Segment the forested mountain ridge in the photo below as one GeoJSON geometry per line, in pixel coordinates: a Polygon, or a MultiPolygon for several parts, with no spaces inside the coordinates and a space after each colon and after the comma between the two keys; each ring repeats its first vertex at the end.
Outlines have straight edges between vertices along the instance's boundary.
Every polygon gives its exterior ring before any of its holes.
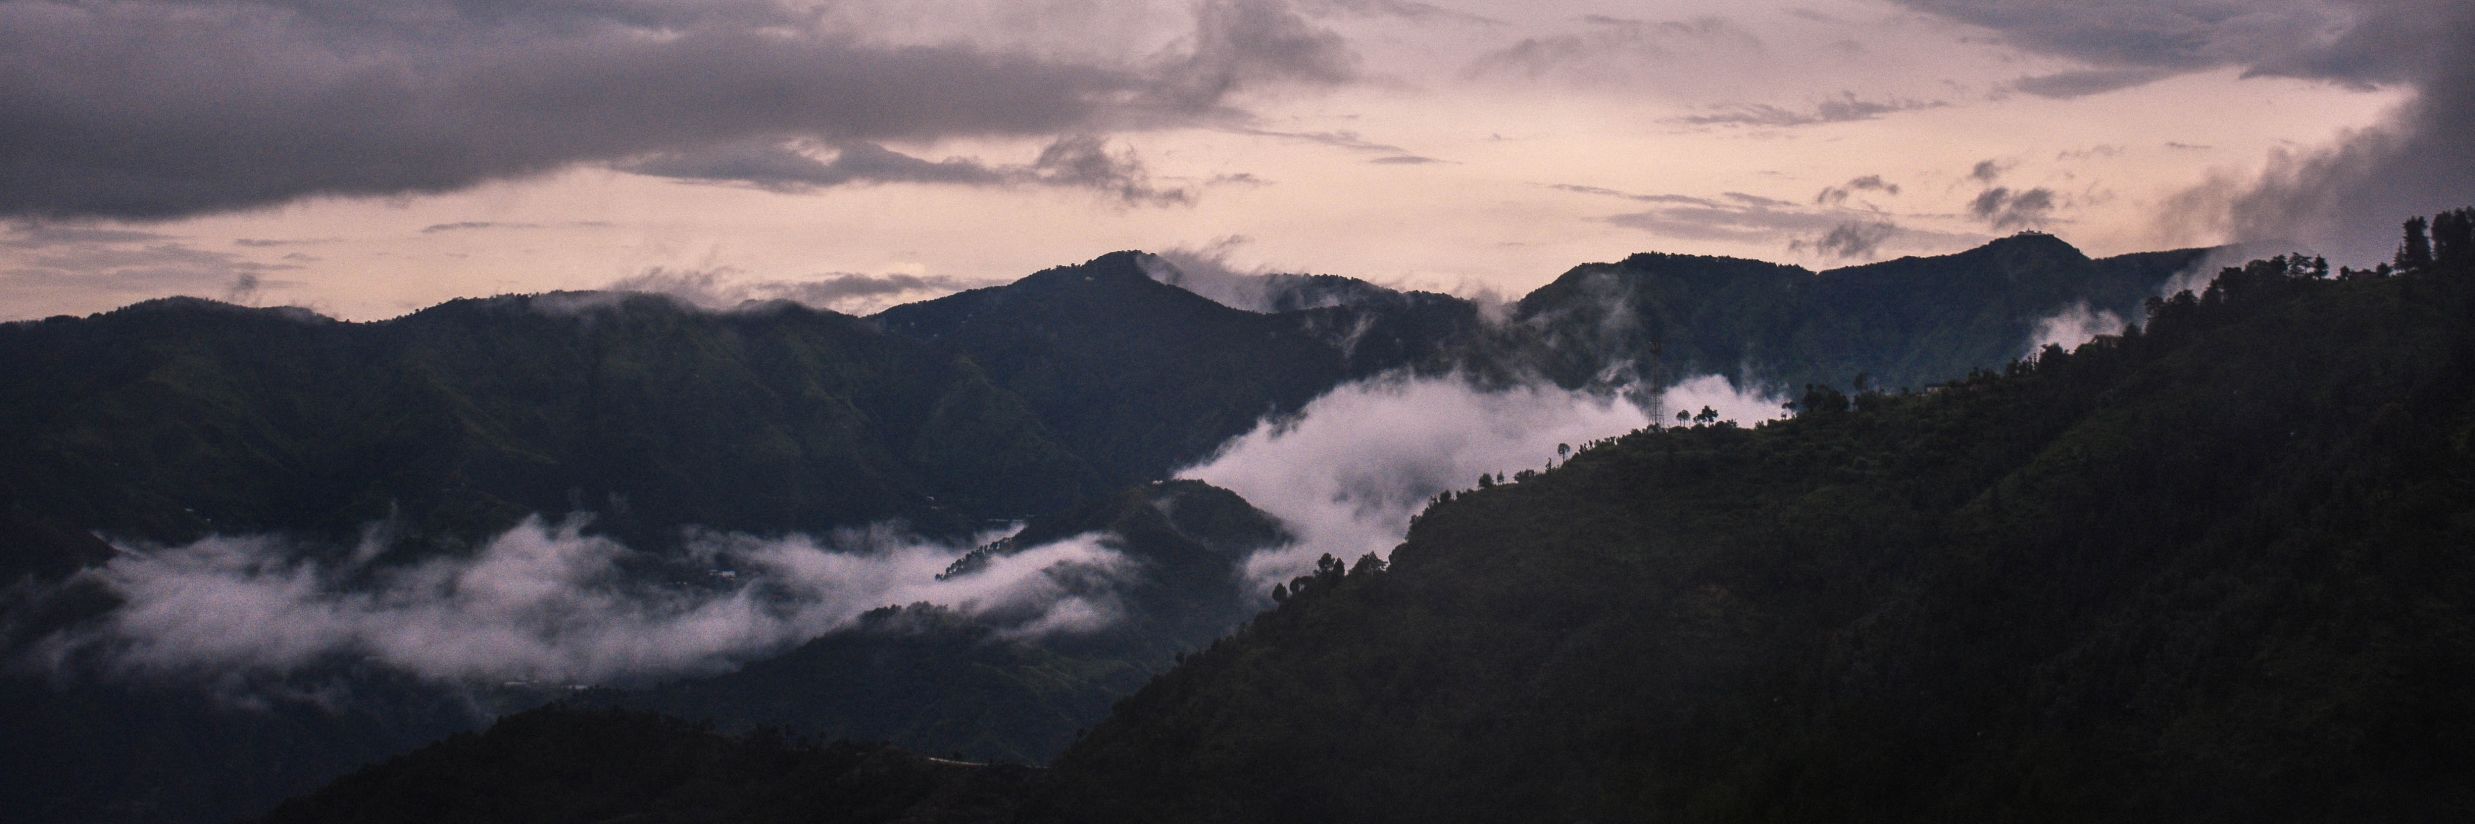
{"type": "Polygon", "coordinates": [[[1275,316],[1225,306],[1185,290],[1160,283],[1145,272],[1141,252],[1117,252],[1080,265],[1045,270],[1016,282],[889,309],[875,318],[890,333],[951,348],[967,356],[1041,415],[1074,448],[1108,471],[1111,482],[1126,484],[1159,478],[1251,427],[1266,414],[1293,410],[1343,380],[1346,368],[1337,348],[1300,333],[1275,316]]]}
{"type": "Polygon", "coordinates": [[[1813,383],[1851,390],[1878,386],[1919,388],[2007,362],[2025,353],[2040,321],[2077,308],[2118,318],[2137,318],[2141,301],[2205,260],[2212,249],[2192,249],[2092,259],[2050,234],[2022,233],[1953,255],[1906,258],[1815,273],[1798,267],[1741,259],[1646,253],[1616,263],[1579,266],[1521,299],[1511,315],[1539,339],[1548,373],[1565,386],[1628,379],[1660,384],[1709,373],[1796,389],[1813,383]]]}
{"type": "MultiPolygon", "coordinates": [[[[776,723],[830,695],[871,696],[797,726],[812,732],[880,736],[941,753],[1043,759],[1156,669],[1242,620],[1260,602],[1237,583],[1230,541],[1165,531],[1118,490],[1139,489],[1345,382],[1401,372],[1460,375],[1481,388],[1537,383],[1543,374],[1577,387],[1663,339],[1566,336],[1555,311],[1506,322],[1471,301],[1331,276],[1267,277],[1262,312],[1231,308],[1159,282],[1158,258],[1124,252],[862,319],[775,302],[712,312],[652,294],[564,293],[455,301],[388,321],[343,324],[304,312],[171,298],[90,317],[0,324],[0,436],[20,448],[0,453],[0,582],[28,595],[0,610],[0,634],[13,646],[115,608],[91,577],[54,585],[125,547],[267,533],[323,549],[307,563],[343,564],[366,533],[382,539],[381,568],[463,557],[530,517],[589,516],[580,530],[632,547],[630,573],[661,581],[709,572],[681,543],[694,531],[770,536],[890,522],[952,542],[997,522],[1032,516],[1025,544],[1053,524],[1089,522],[1132,552],[1165,547],[1115,632],[1012,646],[1005,628],[898,608],[733,675],[683,683],[662,708],[737,725],[776,723]],[[998,706],[1025,708],[1027,723],[975,729],[998,706]],[[877,727],[845,723],[873,711],[877,727]]],[[[337,766],[379,756],[468,722],[436,692],[376,675],[371,706],[320,715],[246,714],[189,685],[88,680],[64,691],[40,674],[10,673],[17,735],[0,760],[79,778],[21,785],[50,820],[143,819],[249,811],[337,766]],[[222,775],[225,747],[263,753],[248,778],[222,775]]],[[[1987,295],[1891,272],[1877,289],[2007,320],[1968,327],[1976,351],[2014,352],[2028,306],[1986,309],[1987,295]]],[[[1802,299],[1694,315],[1692,334],[1721,338],[1828,324],[1781,314],[1836,311],[1802,299]]],[[[1724,268],[1680,273],[1666,296],[1679,306],[1718,306],[1759,278],[1724,268]]],[[[1624,315],[1642,303],[1622,296],[1592,310],[1624,315]]]]}
{"type": "MultiPolygon", "coordinates": [[[[1044,775],[973,796],[976,821],[1545,820],[2457,820],[2475,809],[2462,740],[2475,732],[2475,556],[2475,274],[2475,243],[2391,277],[2277,259],[2226,272],[2203,294],[2150,302],[2141,328],[1919,393],[1809,391],[1795,420],[1748,429],[1725,424],[1648,430],[1588,445],[1551,472],[1438,498],[1387,563],[1333,560],[1282,589],[1282,604],[1143,688],[1044,775]]],[[[321,794],[316,806],[382,821],[486,760],[385,764],[321,794]]],[[[483,804],[537,796],[551,812],[593,802],[552,784],[516,782],[483,804]]],[[[799,805],[804,781],[743,781],[742,801],[799,805]]],[[[531,769],[586,770],[602,753],[533,747],[531,769]]],[[[501,749],[541,741],[540,722],[480,735],[501,749]]],[[[880,803],[848,797],[804,811],[829,817],[880,803]]],[[[700,820],[667,807],[637,806],[647,820],[700,820]]],[[[589,716],[549,713],[551,725],[610,726],[589,716]]],[[[765,737],[714,745],[771,752],[765,737]]]]}
{"type": "Polygon", "coordinates": [[[658,547],[682,524],[751,531],[815,530],[900,518],[930,530],[991,515],[1056,509],[1096,489],[1096,473],[973,364],[880,334],[858,319],[786,305],[742,313],[704,313],[652,296],[553,295],[457,301],[384,323],[344,324],[295,313],[178,300],[143,304],[93,318],[0,325],[1,426],[20,447],[0,462],[0,491],[11,508],[65,527],[157,541],[183,541],[210,532],[306,531],[347,537],[371,522],[395,519],[405,534],[466,543],[503,530],[525,515],[594,511],[601,529],[658,547]]]}
{"type": "Polygon", "coordinates": [[[13,540],[0,572],[59,574],[98,557],[83,533],[176,542],[213,532],[305,531],[340,538],[383,519],[414,538],[469,544],[531,514],[596,513],[597,529],[660,546],[681,526],[760,532],[811,531],[898,518],[930,532],[958,530],[991,517],[1050,513],[1199,460],[1265,416],[1292,411],[1341,382],[1395,370],[1464,371],[1507,383],[1541,372],[1568,386],[1586,385],[1622,364],[1653,380],[1711,370],[1782,385],[1841,385],[1868,368],[1882,386],[1996,366],[2025,345],[2034,314],[2082,289],[2099,305],[2135,299],[2197,253],[2163,253],[2090,262],[2058,241],[2022,236],[1949,258],[1913,259],[1821,274],[1751,262],[1653,255],[1579,268],[1521,301],[1513,324],[1491,325],[1473,302],[1328,276],[1275,276],[1274,314],[1234,309],[1151,279],[1148,256],[1124,252],[860,319],[780,303],[707,313],[652,294],[572,293],[459,300],[389,321],[343,324],[294,309],[256,310],[192,299],[163,299],[92,317],[0,324],[0,430],[21,447],[0,460],[0,507],[13,540]],[[1942,307],[1896,323],[1876,322],[1887,307],[1942,307]]]}
{"type": "Polygon", "coordinates": [[[1282,606],[1142,690],[1058,762],[1054,785],[1029,818],[1042,821],[1963,820],[2444,820],[2475,812],[2464,740],[2475,726],[2475,412],[2475,260],[2461,253],[2400,277],[2323,279],[2304,261],[2279,258],[2225,273],[2205,294],[2152,303],[2146,329],[1913,395],[1809,393],[1796,419],[1751,430],[1722,426],[1645,431],[1589,449],[1532,480],[1454,496],[1426,511],[1390,562],[1308,576],[1282,606]]]}

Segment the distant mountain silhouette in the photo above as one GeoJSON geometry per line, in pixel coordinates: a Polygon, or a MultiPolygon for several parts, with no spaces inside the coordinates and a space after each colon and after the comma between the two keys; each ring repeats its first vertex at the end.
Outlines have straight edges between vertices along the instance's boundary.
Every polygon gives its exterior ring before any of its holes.
{"type": "MultiPolygon", "coordinates": [[[[2035,320],[2078,300],[2133,318],[2142,299],[2199,251],[2089,260],[2053,238],[2022,235],[1962,254],[1820,273],[1748,261],[1652,255],[1578,267],[1497,317],[1469,300],[1326,275],[1274,275],[1264,281],[1269,313],[1230,308],[1153,279],[1158,259],[1128,251],[860,319],[779,302],[713,313],[655,295],[584,292],[458,300],[388,321],[345,324],[296,309],[251,309],[183,297],[91,316],[0,325],[0,496],[0,584],[52,595],[9,603],[0,632],[13,655],[47,631],[105,614],[114,605],[91,585],[58,582],[112,556],[109,540],[180,543],[215,534],[283,533],[346,552],[372,523],[390,524],[387,565],[465,553],[531,515],[591,514],[590,528],[672,564],[686,528],[778,536],[892,521],[947,540],[1014,518],[1103,529],[1146,558],[1155,584],[1130,590],[1130,621],[1110,636],[1011,648],[985,643],[992,628],[896,611],[744,671],[659,694],[666,708],[736,723],[777,723],[833,694],[872,695],[880,727],[856,727],[858,709],[811,726],[988,754],[1044,757],[1147,673],[1239,622],[1256,602],[1235,583],[1229,536],[1144,514],[1155,481],[1347,381],[1393,372],[1460,373],[1487,387],[1546,378],[1573,388],[1630,376],[1657,382],[1713,371],[1774,383],[1918,385],[2000,367],[2025,350],[2035,320]],[[957,734],[966,694],[1049,713],[999,734],[957,734]]],[[[57,691],[35,675],[2,678],[29,733],[0,745],[0,761],[86,778],[24,784],[11,808],[51,810],[38,820],[177,819],[243,815],[350,762],[397,750],[469,720],[434,708],[441,692],[415,683],[375,690],[403,716],[238,716],[209,699],[97,683],[57,691]],[[140,795],[153,806],[109,811],[113,799],[140,795]]],[[[1241,525],[1261,514],[1217,490],[1178,494],[1241,525]]]]}
{"type": "MultiPolygon", "coordinates": [[[[784,745],[778,737],[727,738],[651,718],[564,710],[530,714],[362,772],[292,806],[274,820],[401,820],[446,811],[482,823],[564,816],[693,820],[710,808],[757,820],[799,816],[973,821],[2084,820],[2198,821],[2454,820],[2475,807],[2475,756],[2458,744],[2475,730],[2475,495],[2475,259],[2461,251],[2397,276],[2351,272],[2332,280],[2302,261],[2279,257],[2224,272],[2203,294],[2143,301],[2135,330],[1916,392],[1809,390],[1787,422],[1648,429],[1586,445],[1555,469],[1438,498],[1389,560],[1331,558],[1283,587],[1281,602],[1127,697],[1045,773],[900,760],[865,746],[784,745]],[[606,773],[641,777],[601,793],[575,791],[575,780],[606,773]]],[[[1150,558],[1209,557],[1228,549],[1185,539],[1206,522],[1260,542],[1270,525],[1214,489],[1146,487],[1025,534],[1048,538],[1100,524],[1179,547],[1150,558]],[[1157,506],[1164,495],[1206,506],[1157,506]]],[[[948,620],[936,609],[880,612],[881,625],[818,661],[858,661],[906,623],[948,620]]],[[[1029,674],[1071,666],[974,644],[955,656],[1029,674]]]]}

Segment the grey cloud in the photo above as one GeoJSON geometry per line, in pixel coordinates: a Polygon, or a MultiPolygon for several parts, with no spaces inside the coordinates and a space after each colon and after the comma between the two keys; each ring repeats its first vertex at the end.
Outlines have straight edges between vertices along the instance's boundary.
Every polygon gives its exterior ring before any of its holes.
{"type": "Polygon", "coordinates": [[[1229,117],[1228,94],[1265,85],[1343,83],[1354,76],[1354,55],[1344,41],[1274,0],[1218,0],[1200,7],[1192,49],[1154,57],[1143,70],[1130,61],[1080,63],[956,44],[909,46],[878,45],[769,3],[569,2],[470,3],[446,0],[197,3],[138,0],[117,3],[0,3],[0,77],[0,215],[159,218],[272,205],[316,195],[372,196],[440,192],[572,166],[732,144],[804,138],[834,144],[982,136],[1041,136],[1229,117]]]}
{"type": "Polygon", "coordinates": [[[1243,235],[1226,235],[1201,246],[1178,246],[1138,259],[1146,275],[1159,282],[1179,287],[1229,307],[1259,312],[1276,311],[1270,273],[1263,268],[1236,265],[1231,258],[1236,250],[1251,240],[1243,235]]]}
{"type": "Polygon", "coordinates": [[[1357,133],[1349,131],[1295,132],[1249,127],[1236,127],[1228,130],[1237,133],[1315,143],[1355,151],[1390,154],[1409,154],[1408,150],[1397,146],[1369,141],[1357,133]]]}
{"type": "Polygon", "coordinates": [[[2018,46],[2104,65],[2188,70],[2249,61],[2262,54],[2290,50],[2295,44],[2325,42],[2344,16],[2333,4],[2319,0],[2257,0],[2240,4],[2213,0],[2013,0],[2005,3],[1979,0],[1897,0],[1910,7],[1991,29],[2018,46]]]}
{"type": "Polygon", "coordinates": [[[1800,208],[1786,202],[1738,193],[1727,193],[1716,199],[1674,194],[1633,194],[1600,187],[1560,184],[1552,188],[1580,193],[1616,197],[1640,203],[1657,204],[1657,208],[1599,218],[1602,222],[1682,239],[1757,242],[1774,241],[1796,233],[1823,231],[1839,219],[1830,213],[1800,208]]]}
{"type": "Polygon", "coordinates": [[[1764,207],[1778,207],[1793,206],[1792,202],[1747,193],[1730,191],[1722,193],[1722,197],[1738,203],[1764,207]]]}
{"type": "Polygon", "coordinates": [[[1731,104],[1711,107],[1711,113],[1677,118],[1675,122],[1691,125],[1743,126],[1785,128],[1868,120],[1888,114],[1949,106],[1945,101],[1924,101],[1902,98],[1867,100],[1856,97],[1852,92],[1842,92],[1839,97],[1825,99],[1808,110],[1793,110],[1769,104],[1731,104]]]}
{"type": "Polygon", "coordinates": [[[1446,22],[1466,25],[1501,26],[1503,21],[1481,15],[1414,0],[1304,0],[1302,5],[1307,11],[1322,15],[1345,14],[1361,16],[1388,16],[1419,23],[1446,22]]]}
{"type": "Polygon", "coordinates": [[[269,263],[226,252],[195,248],[179,237],[152,232],[90,226],[31,224],[0,231],[0,248],[19,250],[15,267],[0,270],[0,306],[8,307],[10,316],[31,316],[104,302],[127,302],[173,294],[206,295],[244,294],[253,300],[266,290],[299,285],[290,281],[267,279],[267,274],[300,269],[298,262],[269,263]]]}
{"type": "Polygon", "coordinates": [[[1372,159],[1366,162],[1375,164],[1390,165],[1425,165],[1442,163],[1445,162],[1434,158],[1412,155],[1392,155],[1372,159]]]}
{"type": "Polygon", "coordinates": [[[418,231],[423,234],[434,234],[469,231],[500,229],[535,229],[542,228],[541,224],[517,222],[468,221],[453,222],[427,225],[418,231]]]}
{"type": "Polygon", "coordinates": [[[1592,15],[1582,18],[1591,28],[1581,32],[1527,38],[1478,57],[1464,70],[1467,76],[1514,75],[1532,78],[1553,75],[1594,82],[1625,82],[1639,79],[1643,70],[1677,56],[1679,50],[1714,51],[1736,56],[1765,49],[1760,38],[1727,18],[1708,16],[1684,20],[1650,21],[1592,15]]]}
{"type": "Polygon", "coordinates": [[[1850,221],[1839,224],[1816,239],[1791,241],[1790,248],[1794,251],[1811,251],[1825,257],[1844,260],[1873,257],[1883,244],[1899,233],[1899,227],[1887,221],[1850,221]]]}
{"type": "Polygon", "coordinates": [[[723,534],[692,534],[689,554],[740,574],[727,584],[680,588],[645,581],[624,571],[639,554],[613,541],[584,533],[579,519],[552,523],[533,517],[479,547],[473,555],[391,566],[372,563],[381,547],[309,547],[266,536],[216,536],[174,547],[132,547],[79,579],[104,587],[120,601],[106,615],[42,639],[33,657],[128,676],[172,673],[222,675],[280,674],[345,657],[439,681],[526,679],[603,682],[712,670],[846,626],[869,608],[922,601],[943,604],[1023,633],[1092,630],[1118,611],[1107,588],[1090,592],[1084,582],[1115,583],[1132,567],[1106,536],[1088,534],[1002,556],[964,575],[938,574],[969,548],[939,546],[884,528],[770,538],[723,534]]]}
{"type": "Polygon", "coordinates": [[[1677,194],[1635,194],[1602,187],[1577,184],[1548,184],[1548,188],[1570,192],[1620,198],[1639,202],[1669,204],[1681,204],[1711,208],[1724,208],[1719,202],[1711,199],[1677,194]]]}
{"type": "Polygon", "coordinates": [[[2058,204],[2057,196],[2051,190],[2041,187],[2018,191],[2003,187],[1994,187],[1984,191],[1972,199],[1968,207],[1970,214],[1998,229],[2033,228],[2045,224],[2058,204]]]}
{"type": "Polygon", "coordinates": [[[1826,231],[1842,219],[1829,213],[1771,206],[1723,204],[1707,206],[1684,205],[1605,217],[1602,221],[1615,225],[1644,230],[1671,237],[1699,240],[1726,240],[1752,242],[1774,242],[1799,233],[1826,231]]]}
{"type": "Polygon", "coordinates": [[[2073,99],[2146,84],[2173,74],[2169,70],[2152,67],[2124,67],[2070,71],[2018,78],[2011,87],[2028,94],[2053,99],[2073,99]]]}
{"type": "Polygon", "coordinates": [[[1968,177],[1979,182],[1990,183],[1997,180],[2011,165],[1994,159],[1981,160],[1974,165],[1969,173],[1968,177]]]}
{"type": "MultiPolygon", "coordinates": [[[[1634,194],[1602,187],[1555,183],[1548,188],[1654,204],[1657,208],[1599,218],[1602,222],[1680,239],[1779,244],[1794,252],[1810,252],[1840,259],[1872,256],[1891,240],[1957,244],[1981,242],[1981,236],[1899,227],[1882,212],[1849,208],[1828,201],[1809,206],[1733,191],[1715,199],[1673,194],[1634,194]]],[[[1848,187],[1896,192],[1898,187],[1874,174],[1853,179],[1848,187]]]]}
{"type": "Polygon", "coordinates": [[[1007,174],[973,159],[959,158],[931,161],[891,151],[873,143],[858,142],[839,145],[830,161],[820,161],[792,143],[746,143],[700,150],[664,153],[619,165],[622,170],[640,174],[690,180],[740,183],[776,191],[801,191],[841,185],[896,182],[995,185],[1009,182],[1007,174]]]}
{"type": "Polygon", "coordinates": [[[838,186],[901,183],[994,186],[1036,185],[1092,189],[1129,204],[1171,205],[1190,202],[1191,194],[1182,189],[1163,189],[1152,186],[1146,168],[1130,150],[1113,154],[1100,138],[1076,135],[1051,142],[1029,165],[992,165],[976,159],[957,157],[931,161],[860,141],[836,146],[832,160],[820,160],[795,143],[738,144],[694,151],[661,153],[618,166],[627,172],[685,180],[742,184],[779,192],[797,192],[838,186]]]}
{"type": "Polygon", "coordinates": [[[1189,51],[1164,57],[1156,92],[1170,105],[1194,108],[1213,107],[1232,94],[1248,88],[1278,84],[1333,85],[1357,78],[1359,57],[1339,34],[1311,23],[1284,0],[1208,0],[1197,8],[1196,30],[1189,51]]]}
{"type": "Polygon", "coordinates": [[[1898,184],[1889,182],[1879,175],[1864,175],[1850,180],[1839,186],[1827,187],[1817,194],[1814,200],[1815,204],[1836,206],[1843,204],[1856,192],[1877,191],[1893,196],[1900,194],[1901,188],[1898,184]]]}
{"type": "Polygon", "coordinates": [[[175,242],[179,238],[150,231],[87,225],[27,222],[0,232],[0,247],[23,249],[40,249],[52,247],[113,244],[175,242]]]}
{"type": "MultiPolygon", "coordinates": [[[[2396,225],[2407,216],[2467,205],[2475,199],[2475,155],[2467,152],[2467,136],[2475,133],[2475,55],[2463,47],[2475,41],[2475,5],[2451,4],[2419,9],[2420,4],[2400,4],[2379,10],[2377,22],[2358,27],[2409,40],[2401,42],[2366,35],[2341,41],[2362,48],[2392,47],[2392,54],[2425,54],[2437,46],[2449,47],[2404,81],[2416,88],[2415,98],[2388,121],[2320,152],[2276,157],[2263,175],[2221,193],[2205,186],[2185,196],[2180,205],[2202,203],[2222,209],[2222,223],[2240,240],[2290,239],[2317,245],[2332,258],[2367,263],[2386,258],[2396,245],[2396,225]],[[2420,9],[2414,20],[2397,19],[2420,9]]],[[[2370,68],[2340,64],[2357,72],[2370,68]]]]}
{"type": "Polygon", "coordinates": [[[245,305],[254,303],[265,284],[258,273],[252,272],[242,272],[237,274],[224,293],[223,298],[226,302],[245,305]]]}
{"type": "Polygon", "coordinates": [[[2413,99],[2384,122],[2320,151],[2277,155],[2258,178],[2217,178],[2172,198],[2158,218],[2171,229],[2224,231],[2237,239],[2313,243],[2329,256],[2366,263],[2384,257],[2395,242],[2393,228],[2405,216],[2465,205],[2475,188],[2475,156],[2465,152],[2466,134],[2475,133],[2475,59],[2465,47],[2475,41],[2475,6],[2459,0],[2270,0],[2242,5],[2204,0],[2037,0],[1998,4],[1948,0],[1901,0],[1909,6],[1994,29],[2015,45],[2081,60],[2097,68],[2183,71],[2239,66],[2248,75],[2315,79],[2357,87],[2402,86],[2414,91],[2413,99]]]}
{"type": "Polygon", "coordinates": [[[1093,189],[1107,193],[1128,204],[1170,205],[1191,202],[1191,196],[1185,189],[1158,189],[1150,186],[1146,169],[1130,151],[1112,155],[1100,138],[1089,136],[1060,138],[1045,148],[1029,169],[1030,179],[1043,184],[1093,189]]]}

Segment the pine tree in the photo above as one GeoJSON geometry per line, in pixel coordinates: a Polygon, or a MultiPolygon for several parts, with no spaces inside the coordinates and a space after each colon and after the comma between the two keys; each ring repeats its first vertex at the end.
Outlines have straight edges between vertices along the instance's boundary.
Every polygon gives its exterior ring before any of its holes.
{"type": "Polygon", "coordinates": [[[2433,249],[2426,232],[2428,224],[2426,218],[2417,215],[2404,223],[2404,241],[2396,255],[2395,261],[2399,270],[2415,271],[2427,268],[2433,263],[2433,249]]]}
{"type": "Polygon", "coordinates": [[[2465,267],[2475,262],[2475,206],[2441,212],[2433,218],[2431,242],[2433,259],[2440,265],[2454,267],[2465,267]]]}

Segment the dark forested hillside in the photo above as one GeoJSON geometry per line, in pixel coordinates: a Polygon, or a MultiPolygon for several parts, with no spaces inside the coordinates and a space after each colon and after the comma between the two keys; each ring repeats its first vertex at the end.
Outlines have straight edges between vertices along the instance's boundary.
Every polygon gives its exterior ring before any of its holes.
{"type": "Polygon", "coordinates": [[[1032,407],[1069,445],[1121,484],[1151,480],[1208,455],[1220,443],[1251,428],[1264,414],[1293,410],[1342,380],[1346,369],[1338,348],[1303,334],[1273,316],[1232,308],[1155,280],[1145,272],[1140,252],[1118,252],[1078,265],[1047,270],[1010,284],[894,308],[876,317],[888,331],[964,353],[1032,407]]]}
{"type": "Polygon", "coordinates": [[[1489,326],[1473,302],[1326,276],[1276,278],[1285,311],[1270,315],[1229,308],[1150,278],[1139,253],[1119,253],[994,287],[889,310],[872,322],[780,303],[712,314],[654,296],[582,293],[456,301],[388,322],[338,323],[295,310],[254,310],[190,299],[160,300],[89,318],[0,325],[0,432],[20,447],[0,455],[0,526],[9,537],[0,573],[57,575],[98,557],[87,532],[175,542],[210,533],[297,531],[341,538],[384,518],[412,538],[457,545],[503,530],[530,513],[595,512],[599,530],[658,546],[684,525],[753,532],[810,531],[898,518],[930,532],[953,532],[990,517],[1053,513],[1113,488],[1163,477],[1273,414],[1291,411],[1342,381],[1400,368],[1516,377],[1536,370],[1578,386],[1623,365],[1654,379],[1717,371],[1784,385],[1846,384],[1859,372],[1884,385],[1920,384],[1999,365],[2024,348],[2034,318],[2077,299],[2122,311],[2196,255],[2173,253],[2090,261],[2051,237],[2028,235],[1946,258],[1910,259],[1822,274],[1744,261],[1650,255],[1578,269],[1521,301],[1513,326],[1489,326]]]}
{"type": "Polygon", "coordinates": [[[1914,395],[1811,393],[1790,423],[1645,431],[1590,449],[1534,480],[1461,494],[1426,511],[1390,564],[1310,575],[1281,607],[1147,687],[1065,756],[1035,818],[1060,821],[1511,820],[2453,820],[2475,813],[2475,758],[2461,745],[2475,730],[2475,393],[2475,260],[2445,261],[2397,278],[2320,279],[2304,262],[2277,259],[2227,273],[2205,294],[2152,304],[2145,330],[1914,395]]]}
{"type": "Polygon", "coordinates": [[[1651,255],[1581,268],[1523,301],[1508,324],[1467,300],[1322,275],[1268,278],[1269,314],[1230,308],[1153,279],[1158,259],[1126,252],[862,319],[777,303],[710,313],[656,295],[569,293],[456,301],[382,323],[341,323],[304,313],[169,298],[95,316],[0,325],[0,483],[0,638],[15,665],[0,685],[12,697],[0,763],[48,776],[12,787],[0,816],[59,821],[189,819],[243,814],[345,767],[542,698],[529,692],[463,703],[468,684],[433,684],[340,661],[298,678],[194,684],[57,671],[32,643],[116,608],[92,576],[61,583],[125,546],[274,533],[319,551],[290,574],[348,554],[371,526],[387,545],[364,575],[466,554],[529,516],[590,515],[585,531],[649,552],[628,556],[629,573],[655,583],[709,572],[681,543],[693,530],[764,536],[891,522],[949,542],[998,522],[1031,517],[1026,533],[977,559],[1089,531],[1135,560],[1136,579],[1116,582],[1112,629],[1022,642],[1019,627],[906,604],[748,667],[611,699],[746,726],[880,738],[933,752],[1028,760],[1048,758],[1148,675],[1243,621],[1259,602],[1237,582],[1237,559],[1279,536],[1281,527],[1226,491],[1152,482],[1344,382],[1399,370],[1463,373],[1479,385],[1726,373],[1774,384],[1846,383],[1861,371],[1890,387],[1999,366],[2025,347],[2035,318],[2078,300],[2137,317],[2136,296],[2197,256],[2184,252],[2090,261],[2054,239],[2023,235],[1963,254],[1824,273],[1747,262],[1651,255]]]}
{"type": "Polygon", "coordinates": [[[991,559],[1050,542],[1093,534],[1132,564],[1109,580],[1085,583],[1111,612],[1108,624],[1086,631],[1031,638],[929,603],[885,608],[864,617],[860,624],[723,675],[692,679],[643,691],[595,696],[593,702],[654,710],[739,730],[773,727],[820,737],[890,742],[919,752],[1031,764],[1046,763],[1119,700],[1189,650],[1198,649],[1242,624],[1259,603],[1238,578],[1239,564],[1249,552],[1285,542],[1281,526],[1234,494],[1192,480],[1142,485],[1059,515],[1035,520],[1019,534],[957,560],[948,575],[966,574],[991,559]]]}
{"type": "Polygon", "coordinates": [[[1711,373],[1788,387],[1818,384],[1853,389],[1860,376],[1872,386],[1921,387],[2008,362],[2026,351],[2039,321],[2079,304],[2123,318],[2138,318],[2139,304],[2175,276],[2201,263],[2208,250],[2147,253],[2093,260],[2051,235],[2027,233],[1953,255],[1898,260],[1813,273],[1799,267],[1736,259],[1660,254],[1637,254],[1618,263],[1582,265],[1520,300],[1513,314],[1547,349],[1548,372],[1565,385],[1640,379],[1660,383],[1711,373]]]}
{"type": "Polygon", "coordinates": [[[455,302],[382,324],[343,324],[282,310],[251,310],[196,301],[151,302],[92,319],[0,325],[0,426],[19,447],[0,457],[0,498],[25,521],[164,541],[206,534],[297,529],[345,536],[373,521],[395,518],[409,535],[470,542],[534,513],[599,512],[603,529],[656,545],[684,524],[752,531],[814,530],[901,517],[931,529],[989,514],[1039,511],[1072,503],[1091,490],[1097,476],[1014,397],[991,384],[973,364],[877,333],[861,320],[784,305],[740,313],[703,313],[651,296],[554,295],[455,302]]]}
{"type": "Polygon", "coordinates": [[[415,824],[419,822],[644,822],[648,824],[805,822],[823,819],[839,822],[977,822],[989,820],[1011,806],[1031,773],[1021,767],[989,767],[941,762],[878,745],[846,743],[819,744],[773,732],[731,737],[660,716],[609,711],[542,709],[505,718],[485,734],[460,734],[377,768],[343,778],[325,790],[285,804],[263,820],[274,824],[415,824]],[[576,753],[595,753],[590,761],[576,760],[576,753]]]}

